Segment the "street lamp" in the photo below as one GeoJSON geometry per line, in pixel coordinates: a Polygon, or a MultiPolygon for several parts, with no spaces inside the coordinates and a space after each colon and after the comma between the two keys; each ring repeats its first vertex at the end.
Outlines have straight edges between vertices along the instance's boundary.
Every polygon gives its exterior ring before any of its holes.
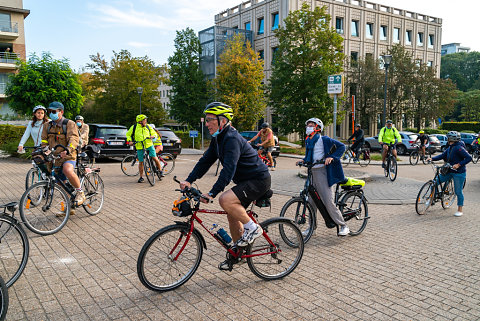
{"type": "Polygon", "coordinates": [[[141,87],[137,87],[137,93],[139,94],[140,104],[140,114],[142,113],[141,110],[141,97],[143,92],[143,88],[141,87]]]}
{"type": "Polygon", "coordinates": [[[384,55],[382,56],[384,63],[385,71],[385,75],[384,94],[384,102],[382,120],[382,126],[384,126],[386,122],[386,112],[387,92],[387,86],[388,70],[389,66],[391,63],[392,59],[392,55],[384,55]]]}

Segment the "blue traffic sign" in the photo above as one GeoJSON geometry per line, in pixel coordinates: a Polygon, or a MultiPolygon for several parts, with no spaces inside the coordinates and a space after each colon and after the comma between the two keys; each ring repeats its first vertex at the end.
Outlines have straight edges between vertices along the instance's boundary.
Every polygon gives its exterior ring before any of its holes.
{"type": "Polygon", "coordinates": [[[194,137],[192,138],[198,137],[198,131],[194,130],[190,130],[189,133],[189,137],[194,137]]]}

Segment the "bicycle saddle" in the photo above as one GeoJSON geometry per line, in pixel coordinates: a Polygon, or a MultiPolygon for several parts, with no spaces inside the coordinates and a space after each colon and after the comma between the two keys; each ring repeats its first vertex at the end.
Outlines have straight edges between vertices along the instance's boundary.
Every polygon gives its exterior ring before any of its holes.
{"type": "Polygon", "coordinates": [[[17,209],[18,209],[18,202],[11,202],[4,204],[0,204],[0,208],[6,208],[8,211],[13,212],[17,209]]]}
{"type": "Polygon", "coordinates": [[[365,181],[349,177],[347,177],[345,181],[339,183],[342,188],[345,189],[360,189],[365,185],[365,181]]]}
{"type": "Polygon", "coordinates": [[[273,195],[273,191],[270,189],[258,199],[254,202],[256,206],[261,207],[269,207],[271,206],[270,199],[273,195]]]}

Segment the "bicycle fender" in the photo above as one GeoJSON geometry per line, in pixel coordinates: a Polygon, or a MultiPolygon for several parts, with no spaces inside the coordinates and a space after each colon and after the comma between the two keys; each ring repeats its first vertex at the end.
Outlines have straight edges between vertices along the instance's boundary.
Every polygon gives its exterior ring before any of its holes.
{"type": "MultiPolygon", "coordinates": [[[[202,243],[203,247],[205,250],[207,249],[206,242],[202,234],[195,228],[193,229],[193,233],[197,235],[200,239],[202,243]]],[[[175,221],[175,224],[178,225],[186,227],[188,229],[190,229],[190,224],[189,224],[185,222],[175,221]]]]}

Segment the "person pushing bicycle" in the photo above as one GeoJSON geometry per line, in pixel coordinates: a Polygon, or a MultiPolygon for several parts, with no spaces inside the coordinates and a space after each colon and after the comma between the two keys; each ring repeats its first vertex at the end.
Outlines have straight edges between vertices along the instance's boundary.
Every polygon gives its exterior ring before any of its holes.
{"type": "Polygon", "coordinates": [[[389,148],[388,144],[394,144],[391,146],[393,155],[396,159],[397,156],[396,143],[401,143],[402,139],[400,134],[397,129],[393,125],[393,120],[387,120],[385,127],[382,128],[379,133],[378,140],[381,145],[383,149],[382,156],[382,168],[386,167],[385,163],[385,159],[389,148]]]}
{"type": "Polygon", "coordinates": [[[275,169],[275,167],[273,167],[274,162],[271,153],[273,151],[275,144],[273,132],[269,127],[271,126],[266,122],[264,122],[261,126],[261,130],[251,139],[247,142],[251,143],[257,139],[259,136],[261,139],[261,143],[257,144],[258,148],[258,155],[260,156],[261,155],[263,150],[265,150],[267,154],[267,157],[271,165],[270,168],[273,172],[275,169]]]}
{"type": "Polygon", "coordinates": [[[348,142],[350,143],[353,138],[355,138],[355,142],[354,143],[351,147],[352,150],[355,154],[354,160],[358,160],[360,147],[364,144],[364,132],[361,128],[361,124],[356,124],[354,133],[348,138],[348,142]]]}
{"type": "MultiPolygon", "coordinates": [[[[304,159],[297,162],[297,165],[305,163],[312,164],[319,160],[325,159],[325,163],[314,166],[312,172],[312,182],[333,221],[340,226],[338,236],[344,236],[349,235],[350,231],[343,218],[342,214],[333,201],[332,186],[338,183],[346,180],[343,171],[340,159],[345,150],[345,145],[342,143],[327,136],[321,136],[324,127],[323,122],[317,118],[310,118],[305,122],[306,126],[306,151],[304,159]],[[328,153],[335,144],[336,149],[332,154],[328,153]]],[[[315,203],[309,200],[314,208],[316,208],[315,203]]]]}
{"type": "MultiPolygon", "coordinates": [[[[221,102],[211,102],[204,111],[206,125],[212,137],[209,147],[197,163],[185,181],[180,182],[181,189],[189,188],[194,181],[201,179],[218,158],[223,167],[217,180],[208,194],[203,194],[202,202],[207,203],[221,193],[232,180],[236,185],[227,191],[222,193],[219,199],[220,206],[226,211],[231,234],[238,247],[245,247],[263,234],[262,228],[251,220],[245,209],[254,201],[260,198],[271,188],[271,177],[267,167],[258,156],[253,148],[237,131],[231,124],[233,117],[233,108],[221,102]]],[[[228,264],[228,260],[220,264],[220,267],[228,264]]]]}
{"type": "Polygon", "coordinates": [[[428,148],[429,139],[428,135],[422,130],[420,130],[419,133],[420,134],[415,141],[415,143],[420,142],[420,147],[422,155],[422,160],[425,156],[425,151],[427,146],[428,148]]]}
{"type": "Polygon", "coordinates": [[[136,115],[136,120],[137,124],[132,125],[126,134],[127,140],[132,147],[134,140],[136,143],[137,157],[139,161],[139,170],[140,178],[138,179],[138,183],[144,182],[143,174],[144,172],[144,152],[143,148],[144,146],[150,157],[154,160],[158,170],[162,168],[156,153],[153,141],[157,139],[158,135],[147,123],[147,116],[143,114],[136,115]]]}

